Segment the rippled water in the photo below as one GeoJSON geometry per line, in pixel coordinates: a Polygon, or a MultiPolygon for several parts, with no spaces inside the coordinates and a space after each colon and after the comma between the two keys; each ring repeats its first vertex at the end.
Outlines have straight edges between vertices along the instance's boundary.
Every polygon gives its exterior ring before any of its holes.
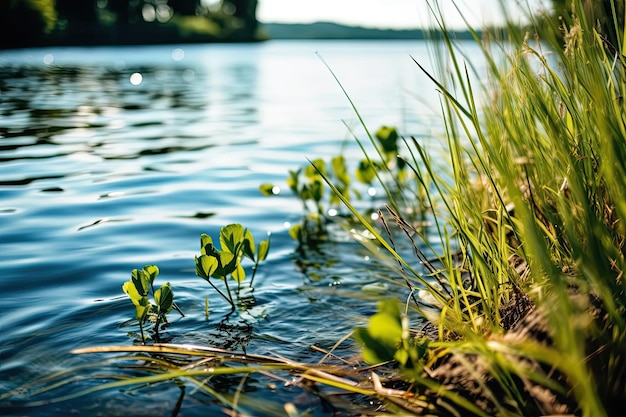
{"type": "MultiPolygon", "coordinates": [[[[373,268],[365,250],[339,236],[315,253],[299,256],[285,224],[300,221],[301,205],[286,192],[269,199],[258,192],[259,183],[283,184],[288,171],[306,163],[306,158],[329,157],[344,149],[347,157],[361,158],[347,126],[366,139],[349,104],[316,52],[333,68],[372,131],[383,124],[396,125],[405,133],[428,136],[439,104],[434,89],[411,60],[411,55],[428,65],[426,44],[419,42],[271,42],[263,44],[33,49],[0,52],[0,393],[34,379],[84,363],[90,359],[68,354],[71,349],[88,346],[132,344],[137,327],[131,320],[135,309],[120,291],[131,270],[153,262],[161,268],[160,281],[170,281],[185,318],[170,313],[171,325],[164,336],[176,343],[194,342],[240,350],[245,343],[249,352],[277,354],[298,360],[317,361],[321,357],[309,349],[312,344],[328,349],[376,307],[368,300],[346,297],[386,272],[382,267],[373,268]],[[217,234],[221,226],[234,222],[243,223],[259,238],[272,231],[270,259],[260,267],[256,281],[254,317],[225,318],[228,308],[194,272],[194,255],[198,253],[200,233],[217,234]],[[210,296],[211,312],[208,322],[204,314],[205,295],[210,296]]],[[[8,411],[23,415],[129,415],[168,415],[181,392],[172,384],[144,392],[110,392],[54,405],[8,411]]],[[[249,382],[260,397],[272,396],[277,402],[293,401],[317,415],[333,415],[317,398],[287,389],[271,393],[262,378],[249,382]]],[[[212,415],[221,409],[213,399],[187,395],[180,415],[212,415]]]]}

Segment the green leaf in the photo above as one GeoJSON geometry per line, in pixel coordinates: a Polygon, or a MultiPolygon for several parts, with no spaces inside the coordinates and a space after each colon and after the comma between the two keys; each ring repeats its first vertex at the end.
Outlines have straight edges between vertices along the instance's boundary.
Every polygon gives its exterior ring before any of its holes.
{"type": "Polygon", "coordinates": [[[286,181],[287,184],[290,189],[297,195],[299,194],[299,177],[301,170],[302,169],[299,169],[296,171],[289,170],[289,176],[286,181]]]}
{"type": "Polygon", "coordinates": [[[240,265],[242,264],[237,264],[235,269],[232,273],[233,278],[238,282],[241,282],[245,280],[245,278],[246,274],[244,268],[240,265]]]}
{"type": "Polygon", "coordinates": [[[400,343],[402,336],[402,329],[399,309],[398,304],[395,300],[387,300],[380,303],[379,312],[370,318],[368,330],[371,336],[379,340],[388,346],[395,347],[400,343]]]}
{"type": "Polygon", "coordinates": [[[268,234],[268,239],[264,240],[259,243],[258,252],[258,257],[257,262],[259,262],[264,261],[267,257],[270,247],[270,239],[268,234]]]}
{"type": "Polygon", "coordinates": [[[303,228],[301,224],[295,224],[290,228],[288,232],[290,236],[292,239],[300,242],[303,241],[303,228]]]}
{"type": "Polygon", "coordinates": [[[319,178],[311,183],[309,188],[311,197],[314,201],[318,202],[322,200],[324,192],[324,186],[321,178],[317,177],[319,178]]]}
{"type": "Polygon", "coordinates": [[[138,291],[133,281],[131,280],[130,280],[125,282],[122,286],[123,291],[127,294],[133,303],[133,304],[138,305],[140,304],[139,301],[142,297],[142,296],[138,291]]]}
{"type": "Polygon", "coordinates": [[[131,280],[135,287],[138,293],[143,296],[147,296],[149,292],[150,286],[150,280],[149,275],[146,274],[144,270],[133,269],[131,272],[131,280]]]}
{"type": "Polygon", "coordinates": [[[250,260],[254,261],[255,259],[255,244],[253,236],[251,232],[247,229],[245,229],[244,239],[243,244],[243,251],[244,255],[248,257],[250,260]]]}
{"type": "Polygon", "coordinates": [[[199,257],[195,257],[196,269],[196,274],[201,277],[207,280],[214,274],[216,270],[219,266],[219,261],[215,256],[211,255],[202,255],[199,257]]]}
{"type": "Polygon", "coordinates": [[[313,198],[312,196],[311,187],[312,186],[304,184],[299,194],[300,198],[303,200],[309,200],[313,198]]]}
{"type": "Polygon", "coordinates": [[[344,155],[339,155],[332,158],[331,163],[335,177],[346,187],[350,184],[351,180],[350,176],[347,171],[344,155]]]}
{"type": "Polygon", "coordinates": [[[214,251],[214,247],[212,239],[209,235],[203,233],[200,238],[201,240],[201,254],[206,254],[210,255],[214,251]]]}
{"type": "Polygon", "coordinates": [[[129,297],[135,306],[136,308],[136,316],[138,320],[143,321],[151,309],[151,305],[147,296],[144,296],[139,293],[133,280],[129,280],[123,284],[122,289],[129,297]]]}
{"type": "Polygon", "coordinates": [[[363,347],[363,356],[366,361],[371,364],[385,362],[394,359],[402,359],[402,363],[406,363],[405,353],[398,353],[400,349],[403,335],[402,328],[402,321],[400,309],[398,301],[394,299],[389,299],[379,303],[378,313],[371,317],[367,328],[362,328],[355,330],[355,338],[363,347]]]}
{"type": "Polygon", "coordinates": [[[156,290],[154,295],[155,301],[157,305],[159,313],[164,314],[168,313],[172,309],[173,305],[173,291],[171,290],[171,286],[169,282],[163,284],[160,288],[156,290]]]}
{"type": "Polygon", "coordinates": [[[326,164],[324,160],[320,158],[311,161],[311,165],[307,165],[305,169],[304,174],[309,180],[314,181],[319,181],[320,173],[325,176],[327,172],[326,168],[326,164]]]}
{"type": "Polygon", "coordinates": [[[353,338],[363,347],[362,354],[364,361],[370,364],[377,364],[393,360],[395,351],[391,352],[386,346],[371,336],[366,328],[355,328],[353,338]]]}
{"type": "Polygon", "coordinates": [[[224,278],[229,274],[231,274],[235,269],[237,265],[237,258],[232,253],[224,251],[219,251],[217,254],[217,258],[219,263],[217,267],[212,275],[217,277],[224,278]]]}
{"type": "Polygon", "coordinates": [[[231,224],[221,228],[220,233],[220,243],[222,251],[226,251],[231,253],[237,255],[240,249],[244,239],[244,234],[245,232],[243,226],[240,224],[231,224]]]}
{"type": "Polygon", "coordinates": [[[265,183],[266,184],[261,184],[259,187],[259,191],[265,196],[273,196],[274,194],[274,186],[273,184],[265,183]]]}
{"type": "Polygon", "coordinates": [[[149,280],[150,284],[152,284],[160,272],[158,267],[155,265],[147,265],[143,267],[143,270],[149,280]]]}
{"type": "Polygon", "coordinates": [[[375,134],[385,153],[398,153],[398,147],[397,142],[399,137],[397,131],[395,127],[382,126],[375,134]]]}
{"type": "Polygon", "coordinates": [[[147,303],[147,298],[145,298],[147,304],[143,305],[137,305],[136,308],[136,316],[138,320],[142,323],[143,323],[148,315],[151,311],[152,310],[152,306],[148,301],[147,303]]]}
{"type": "Polygon", "coordinates": [[[365,159],[360,161],[355,174],[356,179],[360,182],[366,184],[370,185],[373,181],[375,177],[375,168],[371,162],[365,159]]]}

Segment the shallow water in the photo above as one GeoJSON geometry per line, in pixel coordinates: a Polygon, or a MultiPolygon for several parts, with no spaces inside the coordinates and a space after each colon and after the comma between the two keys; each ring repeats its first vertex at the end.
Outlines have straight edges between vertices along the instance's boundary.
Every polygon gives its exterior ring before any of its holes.
{"type": "MultiPolygon", "coordinates": [[[[410,56],[428,65],[427,46],[421,42],[404,41],[364,42],[273,42],[263,44],[31,49],[0,52],[0,393],[56,371],[73,368],[91,359],[67,353],[78,347],[133,344],[137,330],[133,306],[120,289],[132,269],[155,263],[162,269],[158,282],[170,281],[184,318],[172,311],[165,339],[178,343],[200,343],[314,362],[322,357],[309,348],[313,344],[327,349],[375,310],[375,304],[360,295],[362,286],[390,273],[337,230],[335,240],[302,257],[287,232],[288,224],[300,221],[301,205],[287,191],[269,199],[257,191],[262,182],[283,185],[288,171],[307,163],[306,158],[329,157],[343,150],[347,157],[361,158],[348,127],[365,140],[354,111],[316,52],[325,59],[342,82],[371,131],[384,124],[398,126],[403,133],[430,137],[439,102],[433,86],[418,70],[410,56]],[[259,239],[271,232],[271,252],[255,278],[255,306],[250,312],[224,319],[229,307],[194,272],[194,255],[198,253],[200,233],[216,236],[221,226],[235,222],[244,224],[259,239]],[[204,303],[209,294],[211,315],[205,320],[204,303]]],[[[134,415],[170,415],[181,391],[173,384],[163,384],[144,391],[109,391],[54,405],[3,410],[20,415],[126,415],[130,406],[134,415]]],[[[333,414],[318,398],[289,387],[272,392],[263,377],[254,376],[249,384],[252,397],[270,397],[280,404],[289,400],[319,416],[333,414]]],[[[187,394],[179,415],[212,415],[222,407],[212,398],[187,394]]],[[[351,354],[351,343],[345,343],[345,354],[351,354]]]]}

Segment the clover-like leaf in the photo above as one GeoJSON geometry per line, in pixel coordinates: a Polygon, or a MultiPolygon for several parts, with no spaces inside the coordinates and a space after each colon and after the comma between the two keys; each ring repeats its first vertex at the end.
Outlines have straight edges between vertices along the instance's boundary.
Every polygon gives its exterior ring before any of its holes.
{"type": "Polygon", "coordinates": [[[276,194],[274,191],[275,191],[275,186],[274,184],[264,183],[259,186],[259,191],[265,196],[272,196],[276,194]]]}
{"type": "Polygon", "coordinates": [[[232,273],[235,269],[237,264],[237,258],[232,253],[224,251],[219,251],[216,255],[218,262],[218,266],[213,273],[212,276],[217,277],[224,279],[227,275],[232,273]]]}
{"type": "Polygon", "coordinates": [[[147,265],[143,267],[143,271],[150,283],[151,284],[152,284],[160,272],[158,267],[155,265],[147,265]]]}
{"type": "Polygon", "coordinates": [[[367,328],[357,328],[353,337],[363,346],[363,358],[369,363],[373,364],[380,363],[395,359],[402,359],[403,354],[398,352],[400,350],[403,334],[401,312],[397,300],[392,299],[383,301],[379,305],[379,311],[371,317],[367,328]]]}
{"type": "Polygon", "coordinates": [[[146,297],[146,304],[144,305],[137,305],[136,308],[136,316],[140,323],[143,323],[146,319],[152,310],[152,305],[148,302],[146,297]]]}
{"type": "Polygon", "coordinates": [[[399,136],[395,127],[383,126],[376,131],[375,135],[382,147],[385,153],[397,153],[398,149],[398,145],[397,143],[399,136]]]}
{"type": "Polygon", "coordinates": [[[335,177],[345,186],[349,185],[351,181],[350,175],[348,174],[346,166],[345,159],[343,155],[338,155],[332,158],[331,163],[335,177]]]}
{"type": "Polygon", "coordinates": [[[128,295],[131,300],[135,305],[139,305],[139,301],[142,297],[142,295],[138,292],[136,287],[133,281],[131,280],[130,280],[125,282],[122,286],[123,291],[128,295]]]}
{"type": "Polygon", "coordinates": [[[245,229],[243,244],[243,254],[251,260],[254,261],[255,259],[255,245],[254,238],[251,232],[247,229],[245,229]]]}
{"type": "Polygon", "coordinates": [[[304,232],[303,227],[301,224],[295,224],[288,231],[289,235],[292,239],[300,242],[303,241],[304,236],[304,232]]]}
{"type": "Polygon", "coordinates": [[[235,269],[234,269],[232,273],[232,277],[238,282],[241,282],[245,280],[246,274],[244,269],[241,264],[237,264],[235,269]]]}
{"type": "Polygon", "coordinates": [[[221,228],[220,233],[220,243],[222,251],[226,251],[231,253],[237,255],[241,248],[243,243],[245,231],[241,224],[231,224],[221,228]]]}
{"type": "Polygon", "coordinates": [[[304,174],[309,180],[314,181],[319,180],[320,175],[326,176],[327,173],[326,164],[324,160],[320,158],[311,161],[311,165],[307,165],[305,169],[304,174]]]}
{"type": "Polygon", "coordinates": [[[264,240],[259,243],[258,252],[258,257],[257,262],[259,262],[264,261],[267,257],[270,247],[270,242],[269,233],[268,235],[268,239],[264,240]]]}
{"type": "Polygon", "coordinates": [[[314,181],[311,183],[309,188],[311,197],[314,201],[318,202],[322,200],[324,193],[324,184],[320,177],[318,179],[314,181]]]}
{"type": "Polygon", "coordinates": [[[142,295],[139,293],[133,280],[129,280],[124,283],[122,287],[123,291],[127,294],[135,306],[136,308],[136,316],[139,321],[143,322],[150,311],[152,307],[147,296],[142,295]]]}
{"type": "Polygon", "coordinates": [[[372,163],[365,159],[360,161],[355,174],[356,179],[361,182],[365,184],[371,184],[374,179],[376,174],[375,169],[372,163]]]}
{"type": "Polygon", "coordinates": [[[200,234],[200,251],[203,255],[207,253],[205,252],[207,247],[213,247],[213,238],[205,233],[200,234]]]}
{"type": "Polygon", "coordinates": [[[150,278],[148,274],[143,270],[133,269],[131,272],[131,282],[133,283],[136,290],[141,296],[147,296],[149,292],[150,286],[150,278]]]}
{"type": "Polygon", "coordinates": [[[171,290],[171,286],[169,282],[163,284],[160,288],[155,291],[154,296],[157,307],[160,314],[165,314],[169,312],[173,307],[173,291],[171,290]]]}
{"type": "Polygon", "coordinates": [[[208,280],[212,276],[219,266],[219,261],[215,256],[211,255],[202,255],[199,257],[195,257],[196,269],[196,274],[202,278],[208,280]]]}
{"type": "Polygon", "coordinates": [[[300,193],[299,192],[299,177],[302,170],[302,168],[299,169],[295,171],[291,170],[289,170],[289,176],[286,181],[288,187],[296,194],[300,193]]]}

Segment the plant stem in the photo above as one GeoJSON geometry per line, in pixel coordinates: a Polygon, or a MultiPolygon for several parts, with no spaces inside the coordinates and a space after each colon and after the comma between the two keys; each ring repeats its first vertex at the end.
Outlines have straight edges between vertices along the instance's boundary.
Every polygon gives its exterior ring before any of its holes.
{"type": "Polygon", "coordinates": [[[252,268],[252,275],[250,281],[250,288],[253,289],[253,284],[254,280],[258,267],[259,263],[258,260],[257,260],[252,268]]]}
{"type": "Polygon", "coordinates": [[[145,338],[143,330],[143,323],[141,319],[139,322],[141,338],[142,340],[142,344],[145,344],[145,338]]]}
{"type": "Polygon", "coordinates": [[[229,287],[227,277],[224,277],[224,280],[227,291],[228,297],[229,297],[228,300],[230,302],[232,309],[232,311],[235,311],[236,307],[232,297],[232,294],[229,287]]]}
{"type": "MultiPolygon", "coordinates": [[[[232,305],[233,304],[232,299],[233,298],[230,298],[225,294],[217,287],[213,283],[211,280],[207,280],[212,287],[227,301],[232,305]]],[[[228,285],[226,285],[227,287],[228,289],[228,285]]],[[[224,279],[225,281],[227,280],[225,279],[224,279]]]]}

